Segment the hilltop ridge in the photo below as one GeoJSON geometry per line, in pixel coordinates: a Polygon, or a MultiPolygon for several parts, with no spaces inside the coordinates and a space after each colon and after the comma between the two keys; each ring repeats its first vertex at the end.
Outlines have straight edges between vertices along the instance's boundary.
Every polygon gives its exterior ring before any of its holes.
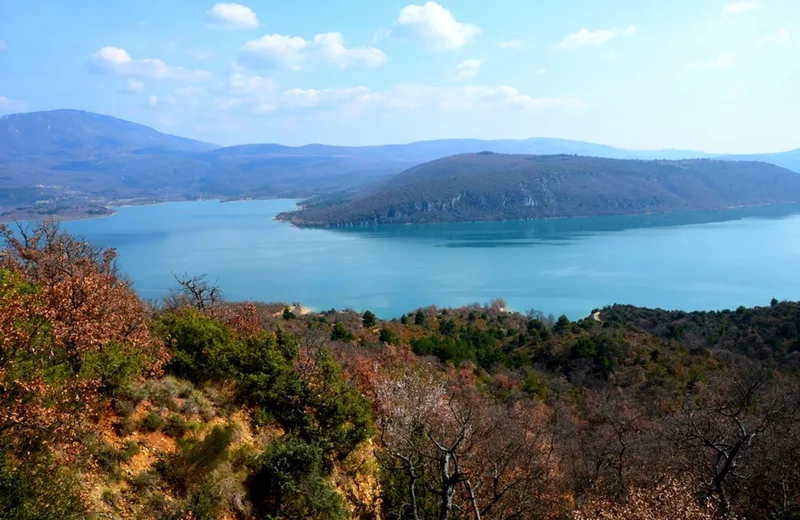
{"type": "Polygon", "coordinates": [[[495,154],[489,151],[476,154],[463,154],[437,160],[410,168],[376,187],[359,192],[344,200],[328,204],[309,204],[298,211],[281,214],[279,218],[301,226],[335,227],[383,224],[451,222],[493,220],[514,220],[714,209],[800,201],[800,176],[790,171],[770,164],[754,162],[734,162],[705,159],[670,161],[623,160],[561,155],[544,156],[495,154]]]}

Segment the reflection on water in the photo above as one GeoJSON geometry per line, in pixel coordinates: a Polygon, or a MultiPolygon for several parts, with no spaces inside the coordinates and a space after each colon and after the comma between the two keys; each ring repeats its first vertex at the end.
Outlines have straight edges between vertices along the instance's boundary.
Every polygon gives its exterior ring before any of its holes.
{"type": "Polygon", "coordinates": [[[609,216],[578,218],[566,218],[520,221],[485,222],[445,224],[397,225],[335,229],[341,233],[352,233],[373,238],[403,238],[454,242],[440,245],[444,247],[524,247],[532,243],[553,242],[557,245],[568,245],[568,241],[577,240],[591,234],[607,232],[620,232],[633,229],[685,226],[715,223],[747,219],[778,219],[800,214],[800,204],[780,204],[717,211],[681,212],[624,216],[609,216]]]}

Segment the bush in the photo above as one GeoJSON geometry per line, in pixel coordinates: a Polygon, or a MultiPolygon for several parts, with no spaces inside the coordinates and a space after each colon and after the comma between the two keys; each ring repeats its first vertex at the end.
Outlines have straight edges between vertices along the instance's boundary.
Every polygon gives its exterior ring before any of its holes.
{"type": "Polygon", "coordinates": [[[153,409],[149,409],[147,415],[143,417],[139,424],[139,429],[144,432],[154,432],[159,430],[162,426],[164,422],[163,418],[153,409]]]}
{"type": "Polygon", "coordinates": [[[181,445],[181,450],[161,463],[159,469],[164,479],[183,493],[190,492],[197,489],[205,483],[209,474],[220,464],[228,459],[233,427],[228,426],[224,427],[217,426],[201,441],[194,440],[184,441],[181,445]]]}
{"type": "Polygon", "coordinates": [[[333,330],[331,334],[331,340],[336,341],[350,341],[354,339],[354,336],[348,331],[344,327],[343,323],[340,321],[336,321],[333,330]]]}
{"type": "Polygon", "coordinates": [[[335,520],[344,519],[348,517],[342,498],[323,477],[323,449],[295,438],[290,437],[273,443],[258,460],[256,467],[248,483],[250,497],[256,508],[262,517],[288,519],[300,518],[312,520],[335,520]]]}
{"type": "Polygon", "coordinates": [[[4,453],[0,450],[0,520],[66,520],[86,518],[86,513],[78,492],[78,476],[71,469],[64,467],[55,467],[45,456],[41,455],[13,466],[8,462],[4,453]]]}
{"type": "Polygon", "coordinates": [[[377,322],[377,318],[375,314],[370,311],[366,311],[363,315],[362,320],[363,326],[367,328],[374,327],[377,322]]]}
{"type": "Polygon", "coordinates": [[[398,335],[394,330],[383,327],[380,332],[379,340],[384,343],[394,345],[398,344],[398,335]]]}
{"type": "Polygon", "coordinates": [[[180,415],[172,414],[167,419],[162,429],[163,433],[173,438],[178,439],[182,438],[185,434],[189,425],[180,415]]]}
{"type": "Polygon", "coordinates": [[[219,498],[214,488],[211,484],[206,484],[191,494],[186,512],[187,514],[191,513],[191,520],[217,520],[219,517],[219,498]]]}

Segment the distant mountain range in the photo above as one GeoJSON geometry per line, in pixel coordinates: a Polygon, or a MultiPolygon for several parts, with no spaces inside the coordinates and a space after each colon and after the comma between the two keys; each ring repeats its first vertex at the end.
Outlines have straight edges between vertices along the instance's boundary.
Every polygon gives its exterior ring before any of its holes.
{"type": "MultiPolygon", "coordinates": [[[[301,198],[359,190],[421,163],[452,155],[485,151],[510,154],[564,154],[621,159],[673,159],[714,157],[701,152],[674,150],[639,151],[569,140],[542,138],[491,141],[466,139],[426,141],[397,145],[351,147],[314,144],[296,147],[273,144],[259,144],[225,147],[161,133],[151,128],[112,117],[74,110],[57,110],[0,116],[0,214],[6,218],[34,217],[51,214],[64,215],[103,214],[105,205],[205,198],[233,199],[238,198],[296,197],[301,198]]],[[[764,161],[800,172],[800,150],[753,156],[720,156],[725,159],[764,161]]]]}
{"type": "Polygon", "coordinates": [[[704,159],[669,161],[624,160],[566,155],[511,155],[483,152],[476,154],[463,154],[440,159],[411,168],[381,184],[334,203],[308,204],[301,210],[282,214],[278,217],[300,226],[345,227],[386,224],[538,219],[543,218],[633,214],[699,210],[710,210],[767,204],[800,202],[800,175],[778,166],[759,162],[704,159]]]}

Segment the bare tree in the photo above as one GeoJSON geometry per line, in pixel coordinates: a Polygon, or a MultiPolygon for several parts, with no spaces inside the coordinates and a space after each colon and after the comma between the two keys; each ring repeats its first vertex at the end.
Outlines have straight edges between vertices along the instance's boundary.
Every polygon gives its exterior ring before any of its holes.
{"type": "Polygon", "coordinates": [[[705,476],[705,490],[708,497],[719,501],[722,512],[727,515],[734,510],[734,502],[739,493],[756,473],[757,461],[755,456],[768,440],[772,431],[784,421],[794,416],[797,411],[797,400],[777,384],[777,375],[766,368],[741,367],[733,378],[729,373],[725,379],[714,380],[707,386],[687,395],[679,412],[676,435],[679,444],[691,452],[691,460],[700,464],[705,476]]]}
{"type": "Polygon", "coordinates": [[[205,274],[197,276],[190,276],[185,273],[181,276],[172,273],[179,287],[177,293],[172,294],[167,306],[180,306],[183,302],[195,307],[198,311],[205,311],[215,306],[223,301],[223,296],[222,291],[218,284],[218,280],[213,283],[209,282],[205,274]]]}
{"type": "Polygon", "coordinates": [[[560,501],[559,494],[554,492],[552,436],[543,408],[529,400],[512,407],[498,403],[479,393],[473,384],[442,384],[424,367],[397,373],[385,378],[381,386],[378,402],[382,449],[378,451],[378,457],[386,471],[402,475],[406,492],[396,495],[395,514],[399,517],[448,519],[454,516],[479,520],[538,517],[560,501]]]}

